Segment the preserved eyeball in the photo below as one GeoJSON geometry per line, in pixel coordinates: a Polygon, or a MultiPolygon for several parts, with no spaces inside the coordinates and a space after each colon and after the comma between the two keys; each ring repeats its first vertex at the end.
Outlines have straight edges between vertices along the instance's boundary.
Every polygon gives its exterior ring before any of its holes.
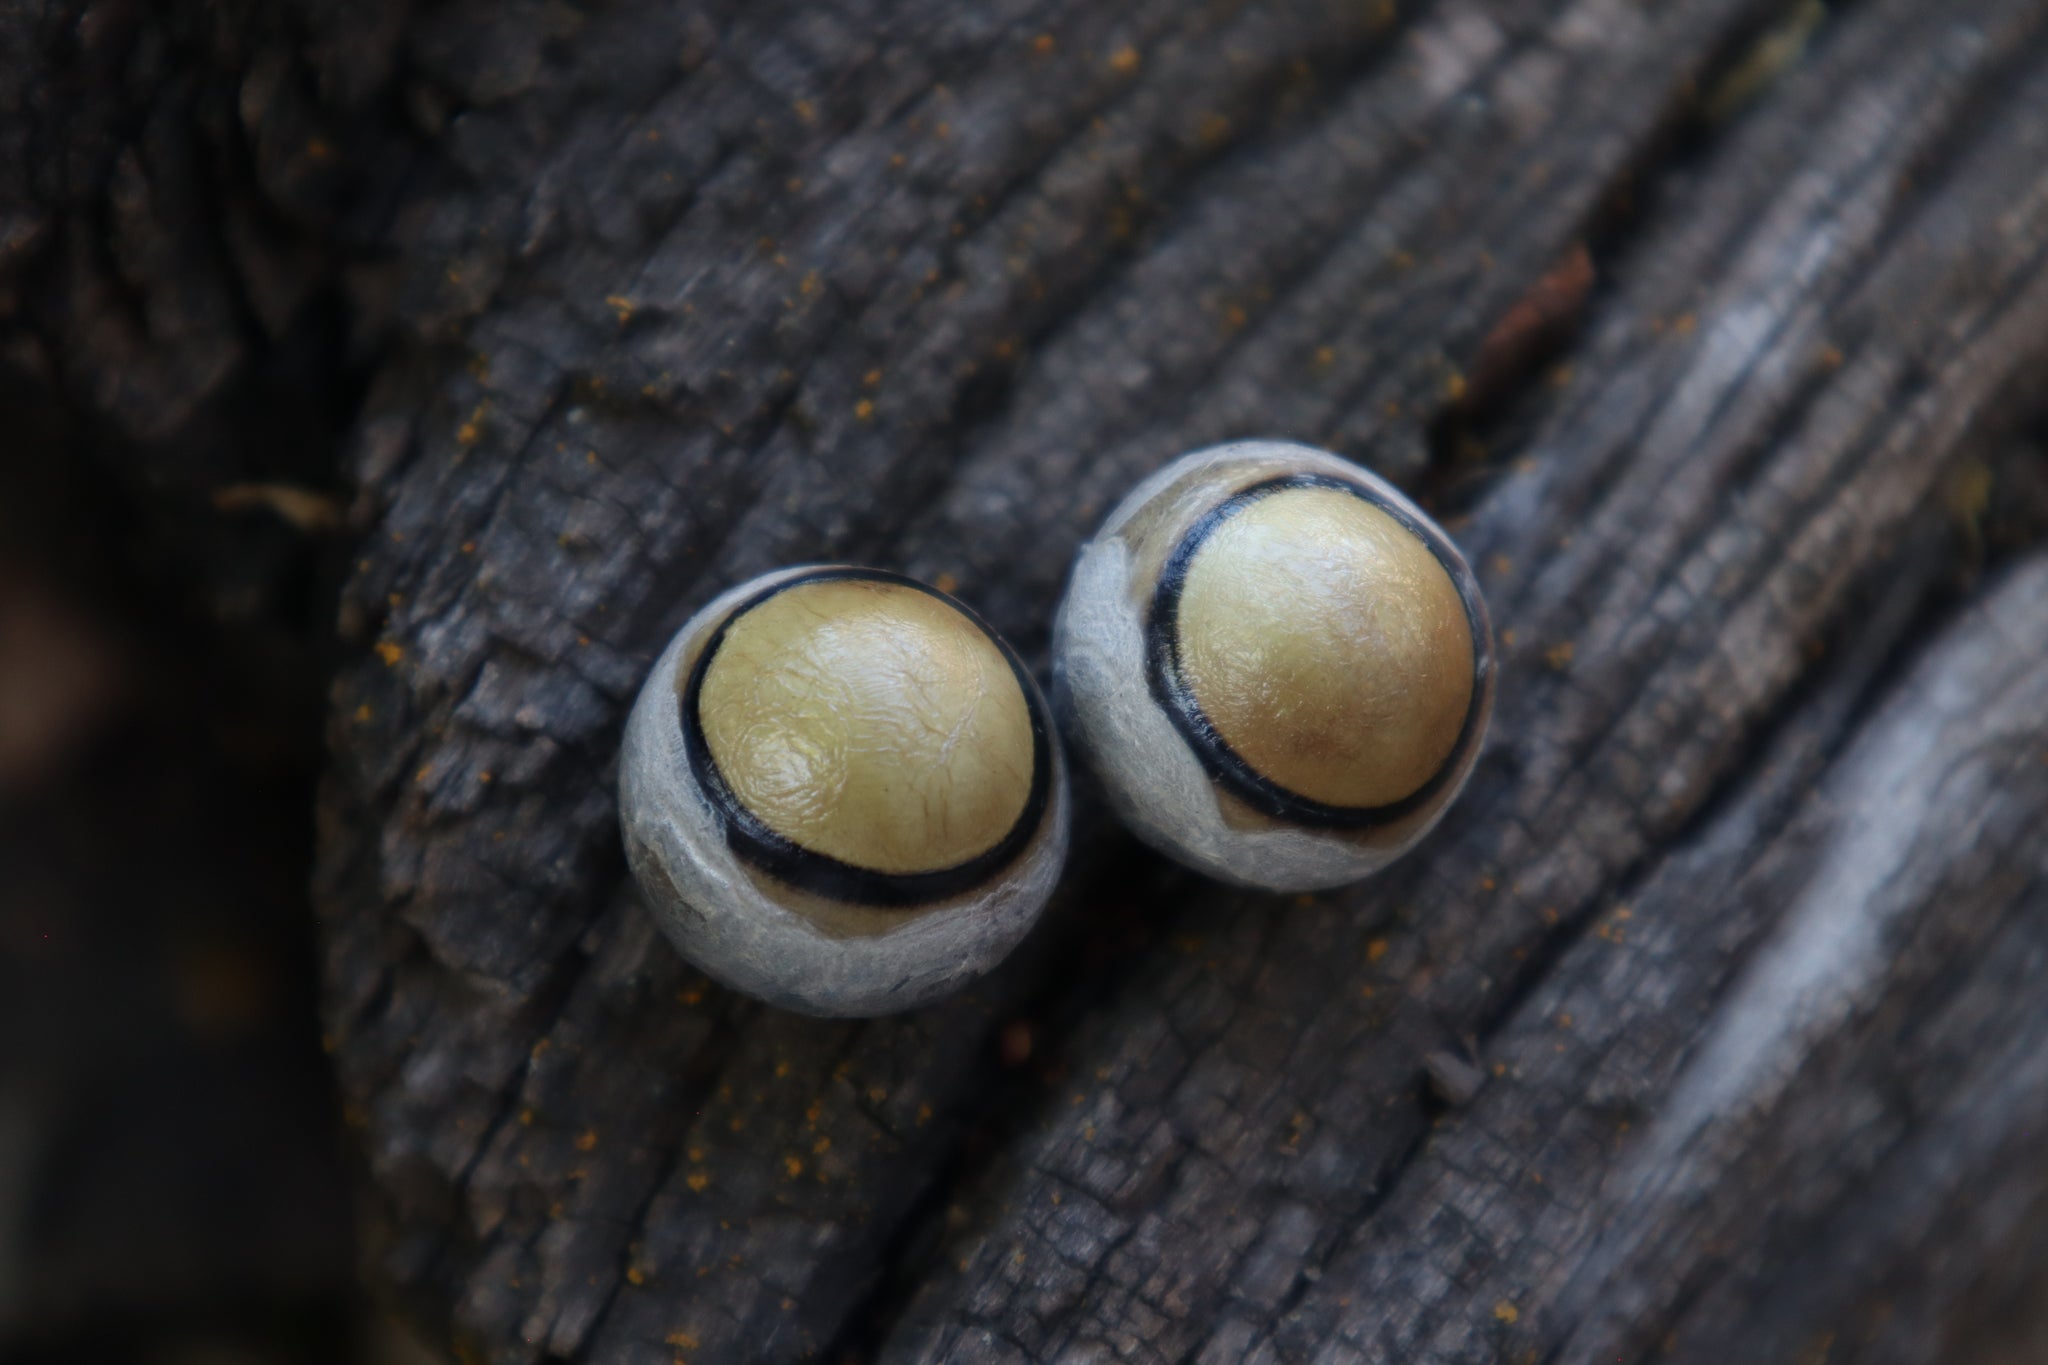
{"type": "Polygon", "coordinates": [[[1341,884],[1378,870],[1414,845],[1440,817],[1470,774],[1492,711],[1494,676],[1490,624],[1474,575],[1442,529],[1390,484],[1332,454],[1289,443],[1251,440],[1185,455],[1132,490],[1080,554],[1054,632],[1055,705],[1071,742],[1096,771],[1119,813],[1142,838],[1173,857],[1224,880],[1268,889],[1305,890],[1341,884]]]}
{"type": "Polygon", "coordinates": [[[654,668],[629,719],[620,769],[620,808],[627,858],[646,900],[682,953],[723,983],[795,1011],[836,1016],[872,1015],[924,1004],[994,966],[1031,927],[1053,888],[1066,852],[1067,795],[1063,762],[1042,695],[1009,646],[956,600],[911,579],[875,570],[832,565],[775,571],[722,595],[685,623],[654,668]]]}

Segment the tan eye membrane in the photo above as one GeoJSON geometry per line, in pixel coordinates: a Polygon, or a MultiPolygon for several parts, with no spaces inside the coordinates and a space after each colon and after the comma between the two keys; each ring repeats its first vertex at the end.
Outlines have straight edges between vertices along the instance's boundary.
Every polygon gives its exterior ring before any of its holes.
{"type": "Polygon", "coordinates": [[[1328,475],[1302,473],[1262,480],[1221,501],[1190,528],[1168,555],[1145,623],[1148,682],[1154,698],[1215,781],[1253,809],[1277,821],[1334,829],[1362,829],[1397,823],[1425,807],[1460,768],[1453,760],[1476,742],[1486,641],[1469,574],[1441,536],[1371,489],[1328,475]]]}
{"type": "Polygon", "coordinates": [[[1050,726],[1021,662],[1001,639],[958,604],[913,579],[874,570],[832,567],[785,579],[737,605],[714,630],[681,685],[679,699],[685,761],[723,825],[727,845],[747,864],[796,890],[826,899],[873,907],[913,907],[946,900],[980,888],[1017,860],[1043,823],[1052,777],[1050,726]]]}

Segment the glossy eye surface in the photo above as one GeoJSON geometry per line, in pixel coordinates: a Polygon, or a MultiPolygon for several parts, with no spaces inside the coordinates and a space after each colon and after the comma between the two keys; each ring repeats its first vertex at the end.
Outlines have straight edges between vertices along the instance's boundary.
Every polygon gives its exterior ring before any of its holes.
{"type": "Polygon", "coordinates": [[[1054,639],[1057,691],[1070,734],[1131,826],[1162,850],[1224,879],[1274,889],[1309,889],[1354,880],[1398,857],[1432,825],[1470,772],[1492,704],[1491,637],[1483,602],[1468,567],[1439,527],[1385,482],[1327,453],[1285,443],[1245,442],[1188,455],[1138,486],[1078,560],[1054,639]]]}
{"type": "Polygon", "coordinates": [[[992,966],[1031,925],[1055,882],[1065,849],[1065,778],[1042,696],[1010,649],[960,604],[915,581],[873,570],[826,567],[779,571],[724,595],[687,623],[655,668],[630,721],[621,774],[621,810],[629,858],[646,898],[682,951],[715,978],[789,1008],[824,1014],[873,1014],[926,1002],[992,966]]]}

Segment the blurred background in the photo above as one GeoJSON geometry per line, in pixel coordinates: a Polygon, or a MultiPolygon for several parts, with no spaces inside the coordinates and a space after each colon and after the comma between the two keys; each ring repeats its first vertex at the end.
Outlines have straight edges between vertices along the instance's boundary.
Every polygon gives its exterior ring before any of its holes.
{"type": "Polygon", "coordinates": [[[323,1362],[426,1359],[374,1310],[359,1285],[339,1116],[318,1029],[318,988],[307,887],[339,538],[332,449],[316,395],[295,389],[288,373],[261,377],[275,401],[238,406],[238,422],[276,413],[275,433],[195,430],[189,447],[143,462],[15,385],[0,389],[0,733],[0,1313],[0,1356],[10,1361],[323,1362]]]}

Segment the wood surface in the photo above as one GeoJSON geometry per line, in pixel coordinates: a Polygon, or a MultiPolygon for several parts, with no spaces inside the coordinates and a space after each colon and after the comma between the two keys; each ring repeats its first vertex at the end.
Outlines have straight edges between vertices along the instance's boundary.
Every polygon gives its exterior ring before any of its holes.
{"type": "Polygon", "coordinates": [[[0,202],[0,297],[13,363],[134,444],[136,479],[175,477],[205,444],[289,440],[289,420],[241,421],[250,375],[310,365],[345,422],[353,550],[318,832],[327,1029],[361,1166],[372,1272],[464,1360],[521,1361],[2025,1362],[2048,1352],[2048,839],[2048,5],[2038,0],[1276,0],[720,2],[29,3],[0,18],[0,158],[20,167],[0,202]],[[1368,464],[1431,506],[1480,571],[1503,646],[1495,728],[1468,792],[1422,849],[1356,889],[1289,899],[1221,889],[1142,852],[1083,789],[1069,874],[1041,930],[978,990],[907,1017],[834,1025],[774,1012],[709,986],[660,939],[623,872],[613,798],[618,731],[647,665],[697,603],[771,566],[839,558],[918,574],[969,601],[1040,667],[1065,570],[1091,527],[1130,483],[1186,448],[1246,434],[1310,440],[1368,464]]]}

